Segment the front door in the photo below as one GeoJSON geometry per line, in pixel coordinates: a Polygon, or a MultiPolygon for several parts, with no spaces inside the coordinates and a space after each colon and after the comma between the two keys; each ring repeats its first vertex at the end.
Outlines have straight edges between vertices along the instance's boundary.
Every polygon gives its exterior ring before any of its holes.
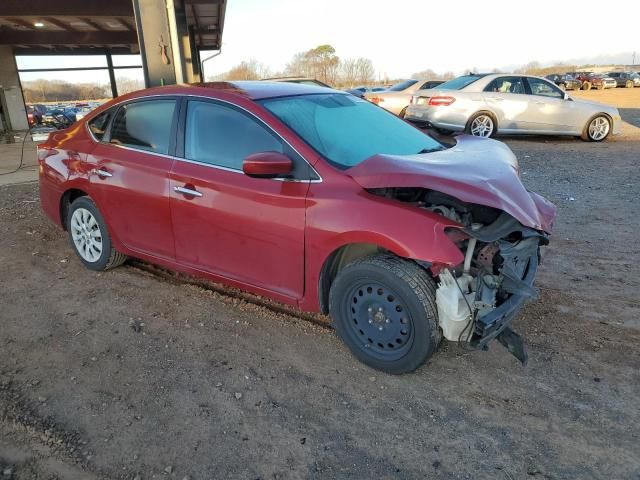
{"type": "Polygon", "coordinates": [[[306,197],[309,186],[309,166],[291,147],[253,115],[234,106],[213,101],[190,99],[183,110],[180,130],[185,132],[177,138],[185,144],[181,149],[184,160],[176,160],[171,173],[171,205],[177,260],[184,265],[221,276],[246,286],[278,293],[290,299],[300,298],[304,290],[304,246],[306,197]],[[277,151],[287,155],[294,160],[294,178],[251,178],[242,172],[242,160],[251,153],[277,151]]]}
{"type": "Polygon", "coordinates": [[[511,133],[528,129],[527,117],[529,105],[529,99],[526,94],[523,79],[519,76],[506,76],[499,77],[490,82],[482,94],[485,101],[491,111],[495,113],[498,123],[498,131],[502,132],[511,133]]]}
{"type": "Polygon", "coordinates": [[[571,118],[574,106],[571,101],[564,100],[564,92],[555,85],[545,80],[533,77],[526,77],[530,93],[530,102],[531,106],[529,120],[534,130],[547,133],[560,133],[569,131],[576,128],[571,126],[571,118]]]}
{"type": "Polygon", "coordinates": [[[92,120],[89,125],[95,138],[99,141],[88,156],[87,160],[91,167],[92,192],[112,234],[128,248],[143,253],[171,260],[175,259],[175,253],[170,212],[169,174],[173,161],[168,155],[175,121],[176,100],[171,98],[130,102],[118,108],[111,122],[101,116],[113,115],[114,111],[110,110],[92,120]],[[103,131],[110,124],[110,131],[103,131]]]}

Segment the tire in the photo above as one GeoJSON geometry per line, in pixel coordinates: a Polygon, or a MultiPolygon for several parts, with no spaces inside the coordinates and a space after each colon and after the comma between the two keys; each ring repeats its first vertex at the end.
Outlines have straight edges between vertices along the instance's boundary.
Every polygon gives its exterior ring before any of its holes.
{"type": "Polygon", "coordinates": [[[597,90],[603,90],[605,89],[605,85],[603,84],[601,84],[597,86],[597,90]]]}
{"type": "Polygon", "coordinates": [[[632,80],[627,80],[625,84],[625,87],[628,88],[633,88],[634,86],[634,84],[632,80]]]}
{"type": "Polygon", "coordinates": [[[597,114],[590,119],[586,124],[583,130],[581,137],[584,141],[599,142],[604,141],[609,135],[611,131],[611,121],[608,116],[601,114],[597,114]],[[606,124],[602,122],[606,120],[606,124]]]}
{"type": "Polygon", "coordinates": [[[582,84],[582,90],[589,91],[592,87],[591,83],[587,81],[584,81],[582,84]]]}
{"type": "Polygon", "coordinates": [[[341,270],[331,286],[329,298],[329,308],[333,325],[338,335],[359,360],[372,368],[393,374],[401,374],[414,371],[434,354],[441,340],[441,333],[438,326],[436,303],[436,284],[429,274],[415,263],[389,254],[377,254],[353,261],[341,270]]]}
{"type": "Polygon", "coordinates": [[[89,196],[82,196],[73,201],[69,208],[66,221],[66,225],[71,245],[81,261],[87,268],[97,271],[105,271],[116,267],[124,263],[128,257],[113,248],[110,236],[103,218],[95,204],[89,196]]]}
{"type": "Polygon", "coordinates": [[[400,119],[401,118],[404,119],[405,117],[406,111],[408,107],[405,106],[400,112],[398,115],[400,119]]]}
{"type": "Polygon", "coordinates": [[[560,85],[559,83],[559,87],[562,91],[566,91],[567,89],[567,87],[565,83],[561,83],[560,85]]]}
{"type": "Polygon", "coordinates": [[[495,116],[488,112],[483,111],[475,114],[470,118],[465,127],[465,133],[475,136],[489,138],[495,136],[497,129],[497,122],[495,116]]]}

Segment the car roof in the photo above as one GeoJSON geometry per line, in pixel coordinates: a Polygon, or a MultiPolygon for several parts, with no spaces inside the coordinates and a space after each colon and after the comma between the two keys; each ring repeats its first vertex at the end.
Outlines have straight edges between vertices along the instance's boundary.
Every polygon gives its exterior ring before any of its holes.
{"type": "Polygon", "coordinates": [[[180,95],[205,95],[217,92],[223,92],[254,100],[279,97],[326,93],[345,93],[330,88],[313,85],[295,83],[271,81],[220,81],[218,82],[208,82],[189,84],[182,84],[151,88],[137,91],[124,97],[132,98],[155,95],[169,95],[173,94],[180,95]]]}

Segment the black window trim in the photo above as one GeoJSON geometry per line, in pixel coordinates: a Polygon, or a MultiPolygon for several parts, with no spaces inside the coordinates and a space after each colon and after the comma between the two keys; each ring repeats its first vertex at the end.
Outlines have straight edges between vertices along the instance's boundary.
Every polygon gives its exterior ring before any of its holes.
{"type": "MultiPolygon", "coordinates": [[[[179,131],[179,121],[181,117],[183,108],[186,116],[186,104],[189,99],[199,99],[218,102],[237,108],[255,118],[291,148],[307,165],[311,174],[317,177],[305,180],[276,177],[268,180],[303,183],[323,183],[323,178],[310,162],[287,140],[272,128],[263,120],[247,109],[230,101],[201,95],[187,94],[154,94],[119,102],[100,112],[95,114],[89,118],[83,119],[87,131],[94,142],[106,144],[118,148],[126,149],[141,153],[164,157],[175,160],[227,171],[244,174],[241,170],[237,170],[188,159],[176,155],[176,148],[179,131]],[[113,144],[105,141],[107,133],[110,137],[111,124],[116,115],[112,115],[109,120],[103,140],[99,140],[94,136],[89,127],[89,123],[98,116],[112,109],[116,112],[121,106],[131,103],[140,101],[166,98],[176,98],[178,102],[174,115],[172,130],[172,141],[175,148],[169,150],[170,154],[162,154],[145,150],[141,150],[126,146],[113,144]]],[[[184,130],[181,134],[184,138],[184,130]]]]}

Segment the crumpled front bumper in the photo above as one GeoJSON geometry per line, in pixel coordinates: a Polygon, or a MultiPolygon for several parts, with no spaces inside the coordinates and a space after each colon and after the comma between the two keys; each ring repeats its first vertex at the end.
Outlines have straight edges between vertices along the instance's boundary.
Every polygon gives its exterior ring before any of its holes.
{"type": "Polygon", "coordinates": [[[539,262],[539,252],[540,240],[536,237],[531,237],[514,244],[500,242],[500,254],[504,260],[501,270],[501,290],[509,295],[500,305],[476,319],[470,341],[470,345],[477,348],[484,348],[491,340],[496,339],[502,344],[524,364],[527,364],[527,353],[524,344],[519,335],[512,331],[510,326],[519,311],[527,300],[537,298],[537,293],[533,286],[539,262]]]}

